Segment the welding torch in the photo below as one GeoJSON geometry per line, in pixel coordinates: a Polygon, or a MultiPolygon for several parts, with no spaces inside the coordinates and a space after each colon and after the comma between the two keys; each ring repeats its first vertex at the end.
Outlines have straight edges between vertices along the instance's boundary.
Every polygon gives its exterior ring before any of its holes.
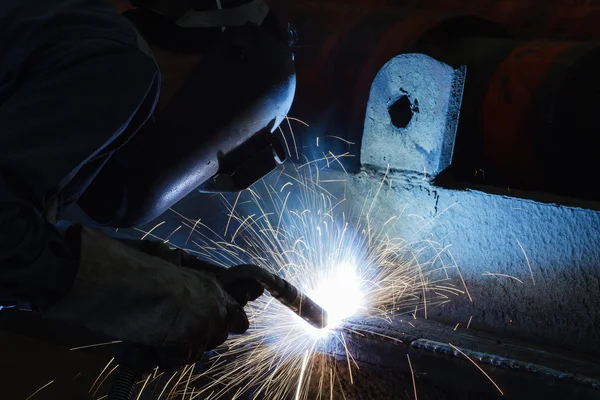
{"type": "MultiPolygon", "coordinates": [[[[201,267],[211,269],[225,289],[237,282],[248,279],[253,279],[260,283],[271,296],[315,328],[321,329],[326,327],[328,322],[328,314],[324,309],[286,280],[256,265],[240,265],[228,268],[222,268],[203,264],[201,267]]],[[[146,352],[131,346],[122,357],[129,361],[122,365],[110,390],[107,400],[131,400],[134,388],[141,373],[151,364],[151,360],[146,352]]]]}
{"type": "Polygon", "coordinates": [[[328,321],[328,315],[325,310],[291,284],[286,280],[256,265],[238,265],[226,269],[226,273],[218,275],[218,279],[225,288],[234,282],[249,279],[253,279],[259,282],[271,295],[283,305],[314,327],[319,329],[326,328],[328,321]]]}

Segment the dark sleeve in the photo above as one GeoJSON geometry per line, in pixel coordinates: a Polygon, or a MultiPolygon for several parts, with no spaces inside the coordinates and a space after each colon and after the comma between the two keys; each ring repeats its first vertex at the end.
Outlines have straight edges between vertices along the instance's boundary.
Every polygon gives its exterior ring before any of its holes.
{"type": "Polygon", "coordinates": [[[44,212],[84,164],[105,154],[107,148],[127,127],[143,101],[149,96],[158,96],[153,90],[159,78],[155,62],[136,48],[106,39],[89,39],[57,44],[35,55],[35,62],[28,66],[13,94],[0,106],[0,301],[30,303],[34,309],[44,310],[66,294],[76,273],[79,261],[78,240],[66,237],[44,218],[44,212]]]}

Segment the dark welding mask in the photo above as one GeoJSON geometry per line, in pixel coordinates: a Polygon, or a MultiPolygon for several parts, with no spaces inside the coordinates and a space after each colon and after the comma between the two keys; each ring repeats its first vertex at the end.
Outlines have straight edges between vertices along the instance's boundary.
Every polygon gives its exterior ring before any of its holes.
{"type": "Polygon", "coordinates": [[[285,152],[279,138],[273,135],[291,107],[295,90],[295,73],[287,29],[281,27],[262,1],[243,2],[222,0],[221,9],[189,9],[190,4],[200,7],[202,2],[185,1],[185,7],[174,7],[178,2],[172,1],[149,1],[150,6],[130,11],[128,16],[151,44],[180,53],[202,53],[202,58],[197,69],[176,96],[124,146],[116,151],[79,200],[79,205],[96,223],[107,226],[128,227],[141,225],[157,217],[195,189],[210,192],[232,192],[246,189],[285,160],[285,152]]]}

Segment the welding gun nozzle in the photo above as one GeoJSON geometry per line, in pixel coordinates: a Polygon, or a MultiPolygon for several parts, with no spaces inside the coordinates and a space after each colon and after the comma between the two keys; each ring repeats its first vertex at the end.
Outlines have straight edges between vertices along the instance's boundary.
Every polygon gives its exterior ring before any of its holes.
{"type": "Polygon", "coordinates": [[[275,275],[271,274],[272,278],[266,283],[262,282],[268,292],[277,300],[314,327],[320,329],[325,328],[328,323],[328,314],[324,309],[307,296],[302,293],[294,286],[287,281],[275,275]]]}
{"type": "Polygon", "coordinates": [[[302,293],[294,286],[287,281],[264,269],[255,265],[239,265],[228,269],[231,273],[230,277],[251,277],[259,281],[270,294],[282,304],[316,328],[320,329],[325,328],[328,324],[328,313],[311,299],[302,293]]]}

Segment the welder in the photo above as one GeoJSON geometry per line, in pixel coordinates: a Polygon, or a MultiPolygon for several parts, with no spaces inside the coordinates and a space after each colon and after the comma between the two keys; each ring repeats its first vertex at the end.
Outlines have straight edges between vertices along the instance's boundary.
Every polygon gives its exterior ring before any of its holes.
{"type": "Polygon", "coordinates": [[[119,0],[3,0],[0,4],[0,307],[39,312],[46,318],[77,325],[118,340],[154,350],[159,365],[168,368],[194,362],[205,352],[224,342],[230,333],[241,334],[249,328],[244,305],[262,294],[262,286],[250,277],[235,281],[221,279],[228,271],[200,261],[182,250],[173,250],[161,243],[118,240],[101,233],[96,227],[131,227],[150,222],[195,189],[211,192],[243,190],[275,168],[286,157],[280,142],[273,134],[289,110],[294,96],[295,79],[288,29],[279,23],[263,1],[221,0],[142,1],[132,4],[119,0]],[[73,224],[65,231],[56,224],[66,210],[76,204],[93,224],[73,224]]]}

